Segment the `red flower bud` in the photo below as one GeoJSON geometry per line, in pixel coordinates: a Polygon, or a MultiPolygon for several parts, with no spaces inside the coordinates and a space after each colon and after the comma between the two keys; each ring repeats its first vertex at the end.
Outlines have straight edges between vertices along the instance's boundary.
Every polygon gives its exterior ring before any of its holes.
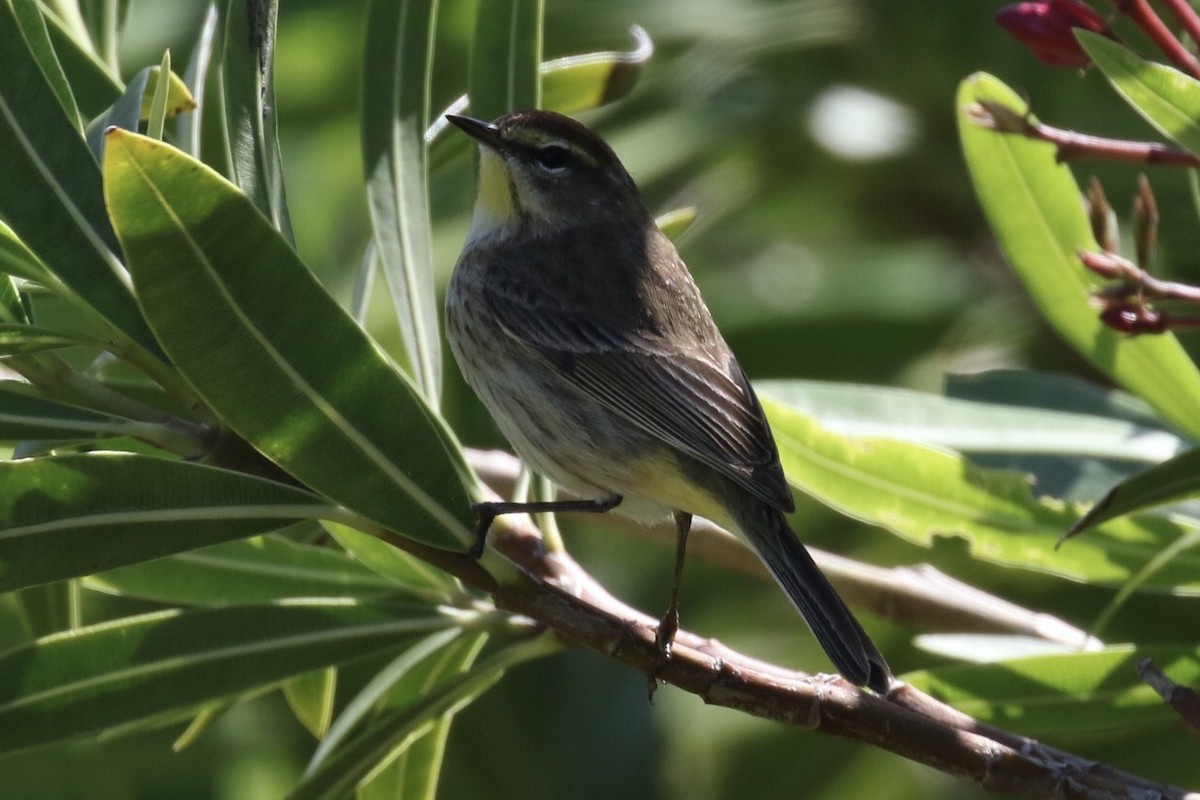
{"type": "Polygon", "coordinates": [[[996,15],[997,22],[1016,39],[1030,48],[1036,57],[1050,66],[1079,69],[1087,66],[1091,62],[1076,40],[1072,30],[1080,27],[1112,38],[1116,38],[1105,20],[1092,8],[1079,0],[1041,0],[1037,2],[1023,2],[1001,8],[996,15]]]}
{"type": "Polygon", "coordinates": [[[1132,335],[1163,333],[1169,326],[1168,319],[1164,314],[1139,304],[1129,303],[1114,303],[1101,310],[1100,318],[1102,322],[1112,329],[1132,335]]]}

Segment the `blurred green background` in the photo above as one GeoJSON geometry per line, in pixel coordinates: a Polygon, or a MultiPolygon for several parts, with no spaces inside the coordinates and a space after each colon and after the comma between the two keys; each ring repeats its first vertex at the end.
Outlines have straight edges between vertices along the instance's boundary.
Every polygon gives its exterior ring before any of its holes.
{"type": "MultiPolygon", "coordinates": [[[[940,390],[944,374],[1021,366],[1095,376],[1047,330],[1000,259],[978,209],[959,152],[952,105],[957,83],[977,69],[992,72],[1030,96],[1035,112],[1050,123],[1114,136],[1149,137],[1149,131],[1109,90],[1100,75],[1050,71],[991,21],[999,3],[879,0],[546,0],[546,57],[629,47],[629,27],[643,25],[657,50],[631,97],[582,117],[611,142],[657,212],[693,205],[700,216],[679,243],[720,325],[753,379],[802,377],[940,390]]],[[[703,706],[695,697],[667,688],[648,705],[643,678],[589,653],[573,652],[521,668],[461,714],[450,738],[441,798],[923,798],[984,796],[970,785],[880,752],[703,706]]],[[[365,3],[360,0],[284,0],[279,17],[276,88],[287,188],[300,254],[338,297],[347,300],[369,231],[357,129],[365,3]]],[[[95,744],[60,746],[0,758],[0,798],[262,799],[280,796],[302,768],[314,744],[275,695],[235,708],[190,748],[175,756],[168,748],[181,727],[95,744]]],[[[781,594],[768,584],[691,562],[683,588],[683,625],[770,660],[816,668],[828,665],[781,594]]],[[[666,602],[671,552],[579,525],[568,530],[574,554],[617,595],[655,614],[666,602]]],[[[1112,593],[1026,573],[1002,570],[947,552],[941,563],[959,577],[1033,608],[1052,607],[1085,628],[1112,593]]],[[[205,8],[200,0],[133,0],[122,58],[127,74],[159,60],[165,47],[183,64],[205,8]]],[[[1053,742],[1127,769],[1195,785],[1194,742],[1182,736],[1131,743],[1082,732],[1053,742]]],[[[1200,280],[1194,216],[1182,173],[1151,172],[1164,219],[1159,272],[1185,280],[1200,280]]],[[[830,543],[878,564],[917,563],[928,556],[921,550],[802,502],[797,528],[809,543],[830,543]]],[[[464,158],[433,176],[436,262],[443,286],[466,232],[473,189],[472,164],[464,158]]],[[[442,0],[435,108],[463,92],[474,2],[442,0]]],[[[504,443],[449,363],[446,413],[466,444],[502,447],[504,443]]],[[[899,672],[931,664],[908,644],[913,632],[866,617],[865,623],[899,672]]],[[[1155,598],[1137,597],[1112,622],[1107,639],[1121,642],[1123,631],[1183,624],[1157,616],[1155,598]]],[[[1083,165],[1077,176],[1101,175],[1115,208],[1127,209],[1136,186],[1136,170],[1083,165]]],[[[380,285],[370,328],[398,358],[403,353],[380,285]]]]}

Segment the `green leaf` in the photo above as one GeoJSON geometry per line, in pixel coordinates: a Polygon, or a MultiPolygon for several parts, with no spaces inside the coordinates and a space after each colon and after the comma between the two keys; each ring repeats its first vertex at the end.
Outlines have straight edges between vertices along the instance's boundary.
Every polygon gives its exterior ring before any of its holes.
{"type": "Polygon", "coordinates": [[[550,637],[544,636],[509,647],[497,653],[470,671],[451,677],[410,705],[382,714],[367,728],[323,760],[312,764],[301,783],[287,796],[289,800],[337,800],[352,791],[382,763],[391,756],[401,752],[430,733],[445,715],[454,713],[472,702],[501,678],[506,670],[519,663],[554,652],[560,646],[550,637]]]}
{"type": "Polygon", "coordinates": [[[511,111],[541,108],[540,64],[542,60],[544,0],[491,0],[477,4],[469,68],[469,92],[471,114],[482,119],[489,120],[511,111]]]}
{"type": "Polygon", "coordinates": [[[1192,450],[1148,469],[1117,485],[1070,529],[1073,534],[1107,521],[1150,508],[1180,503],[1200,497],[1200,450],[1192,450]]]}
{"type": "Polygon", "coordinates": [[[451,434],[410,383],[324,289],[246,196],[204,165],[169,146],[125,131],[112,131],[106,150],[106,187],[114,221],[131,266],[140,302],[173,363],[225,422],[273,461],[316,491],[395,532],[440,547],[460,547],[471,540],[470,507],[464,484],[470,472],[451,434]]]}
{"type": "Polygon", "coordinates": [[[337,670],[333,668],[326,668],[300,675],[284,684],[283,691],[289,707],[297,718],[315,738],[322,739],[328,731],[332,719],[337,679],[337,670]]]}
{"type": "MultiPolygon", "coordinates": [[[[633,88],[644,64],[652,54],[653,46],[644,30],[636,26],[631,29],[635,42],[634,50],[626,52],[601,51],[546,61],[539,66],[542,86],[541,107],[568,114],[620,99],[633,88]]],[[[447,113],[462,114],[468,109],[469,97],[465,94],[458,97],[432,120],[424,139],[430,144],[428,160],[431,170],[435,171],[456,158],[466,156],[471,148],[468,137],[440,135],[449,126],[443,115],[447,113]]],[[[489,111],[474,109],[473,113],[482,117],[489,111]]]]}
{"type": "Polygon", "coordinates": [[[414,596],[423,598],[431,602],[443,602],[452,596],[459,587],[457,580],[446,573],[374,536],[357,530],[349,526],[326,520],[321,524],[337,542],[362,565],[388,580],[391,584],[414,596]]]}
{"type": "Polygon", "coordinates": [[[169,611],[123,619],[49,636],[0,654],[0,752],[125,727],[137,721],[195,708],[204,702],[255,689],[310,670],[346,662],[374,652],[402,647],[410,640],[451,624],[450,619],[426,611],[309,599],[285,604],[190,611],[169,611]]]}
{"type": "Polygon", "coordinates": [[[1178,717],[1153,689],[1139,679],[1135,664],[1147,656],[1163,667],[1170,678],[1186,687],[1200,680],[1200,655],[1194,648],[1176,647],[1145,648],[1113,647],[1101,652],[1033,657],[986,665],[960,665],[907,674],[901,677],[916,688],[982,721],[1027,736],[1062,739],[1103,736],[1118,733],[1126,737],[1136,730],[1146,731],[1178,723],[1178,717]]]}
{"type": "Polygon", "coordinates": [[[976,121],[980,103],[996,103],[1019,115],[1027,113],[1027,106],[1017,95],[990,75],[978,74],[962,82],[957,101],[960,137],[974,185],[990,224],[1012,266],[1051,325],[1070,344],[1106,374],[1151,405],[1171,423],[1194,438],[1200,437],[1200,374],[1173,334],[1128,338],[1104,326],[1090,300],[1100,282],[1083,267],[1077,252],[1100,250],[1093,238],[1076,183],[1067,167],[1056,162],[1054,145],[989,130],[976,121]]]}
{"type": "Polygon", "coordinates": [[[1019,369],[997,369],[984,372],[945,376],[945,392],[947,396],[972,401],[1016,407],[1027,407],[1100,417],[1129,422],[1143,430],[1164,429],[1166,424],[1144,401],[1120,390],[1104,388],[1072,375],[1019,369]]]}
{"type": "Polygon", "coordinates": [[[1085,50],[1118,93],[1157,130],[1194,153],[1200,154],[1200,82],[1169,66],[1144,60],[1125,46],[1106,37],[1076,28],[1076,35],[1085,50]]]}
{"type": "Polygon", "coordinates": [[[53,14],[45,14],[45,19],[50,39],[74,96],[81,115],[85,120],[100,114],[116,100],[123,88],[116,74],[96,57],[85,31],[81,36],[53,14]]]}
{"type": "Polygon", "coordinates": [[[30,250],[34,252],[76,296],[137,342],[156,353],[158,348],[130,293],[127,274],[117,255],[118,248],[104,208],[100,173],[95,161],[24,42],[9,3],[0,3],[0,52],[4,52],[5,66],[0,71],[0,139],[6,143],[0,150],[0,214],[30,250]]]}
{"type": "Polygon", "coordinates": [[[294,241],[287,205],[279,147],[273,75],[276,22],[278,0],[227,0],[221,69],[227,136],[232,157],[233,181],[252,199],[254,204],[290,242],[294,241]]]}
{"type": "Polygon", "coordinates": [[[415,380],[435,408],[440,403],[442,359],[433,260],[427,178],[427,146],[423,135],[429,123],[435,25],[438,3],[434,0],[374,0],[369,4],[364,69],[364,96],[362,130],[363,158],[376,252],[380,257],[415,380]]]}
{"type": "Polygon", "coordinates": [[[131,79],[118,99],[107,109],[88,124],[85,133],[88,144],[97,161],[102,161],[105,138],[105,133],[109,127],[115,126],[131,131],[138,132],[141,116],[141,110],[151,74],[151,67],[144,67],[131,79]]]}
{"type": "MultiPolygon", "coordinates": [[[[447,712],[432,724],[428,732],[398,753],[394,751],[385,767],[373,773],[367,782],[359,788],[357,800],[389,800],[398,796],[411,800],[435,800],[446,743],[454,717],[454,712],[447,712]]],[[[469,670],[488,638],[486,634],[475,633],[452,644],[425,661],[395,685],[384,703],[384,707],[397,707],[416,701],[442,684],[469,670]]]]}
{"type": "Polygon", "coordinates": [[[1167,431],[1117,419],[1094,415],[970,401],[889,387],[794,380],[754,382],[761,394],[817,419],[828,430],[846,436],[875,436],[980,453],[1055,454],[1092,458],[1124,459],[1155,463],[1174,456],[1188,445],[1179,437],[1167,431]]]}
{"type": "Polygon", "coordinates": [[[605,51],[569,56],[544,62],[540,67],[542,89],[541,106],[567,115],[608,104],[629,94],[636,84],[644,67],[654,53],[653,43],[644,29],[634,24],[630,30],[634,46],[628,51],[605,51]]]}
{"type": "Polygon", "coordinates": [[[230,605],[260,603],[290,597],[348,597],[365,600],[396,594],[398,588],[337,549],[301,544],[273,534],[260,537],[234,541],[100,573],[85,579],[85,586],[102,591],[175,605],[230,605]]]}
{"type": "Polygon", "coordinates": [[[27,439],[60,440],[74,441],[101,436],[125,436],[136,435],[144,424],[80,407],[58,402],[41,397],[27,384],[14,381],[0,381],[0,441],[17,441],[27,439]]]}
{"type": "Polygon", "coordinates": [[[34,282],[41,283],[52,279],[45,266],[38,258],[17,236],[18,235],[0,219],[0,272],[34,282]]]}
{"type": "Polygon", "coordinates": [[[82,130],[82,123],[72,90],[52,45],[45,22],[36,0],[12,0],[13,9],[30,50],[67,115],[76,129],[82,130]]]}
{"type": "Polygon", "coordinates": [[[0,462],[0,592],[82,575],[272,530],[298,519],[309,519],[333,512],[330,506],[308,492],[256,477],[193,463],[116,452],[46,457],[0,462]]]}
{"type": "MultiPolygon", "coordinates": [[[[1096,533],[1055,548],[1077,516],[1072,507],[1054,498],[1034,498],[1024,474],[980,469],[956,453],[878,437],[844,437],[823,428],[811,418],[764,398],[787,477],[798,489],[853,518],[884,527],[909,540],[929,547],[947,537],[961,538],[977,558],[999,564],[1050,573],[1073,580],[1104,585],[1120,585],[1187,532],[1173,521],[1152,517],[1115,520],[1099,528],[1096,533]]],[[[1193,594],[1200,591],[1200,554],[1188,551],[1155,573],[1139,589],[1193,594]]]]}
{"type": "Polygon", "coordinates": [[[311,773],[320,767],[356,729],[365,724],[377,710],[380,703],[390,690],[421,664],[462,640],[465,632],[462,628],[446,628],[432,633],[397,655],[392,661],[375,672],[358,693],[346,704],[313,754],[306,771],[311,773]]]}
{"type": "MultiPolygon", "coordinates": [[[[219,20],[219,13],[215,2],[210,3],[184,72],[183,81],[194,102],[194,110],[178,119],[176,139],[179,148],[198,160],[204,160],[211,165],[218,163],[216,158],[201,159],[202,128],[205,116],[205,93],[210,65],[212,61],[219,20]]],[[[230,167],[219,170],[228,175],[230,167]]],[[[226,165],[229,160],[226,153],[226,165]]]]}
{"type": "Polygon", "coordinates": [[[28,324],[28,311],[21,294],[11,276],[5,275],[0,278],[0,320],[13,323],[28,324]]]}
{"type": "Polygon", "coordinates": [[[68,347],[83,346],[99,349],[103,349],[105,343],[87,335],[54,330],[31,325],[7,323],[0,323],[0,357],[33,353],[68,347]]]}

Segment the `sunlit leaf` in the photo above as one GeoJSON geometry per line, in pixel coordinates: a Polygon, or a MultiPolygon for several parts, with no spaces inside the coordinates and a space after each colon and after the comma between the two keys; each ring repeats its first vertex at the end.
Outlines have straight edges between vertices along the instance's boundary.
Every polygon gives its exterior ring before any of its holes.
{"type": "Polygon", "coordinates": [[[123,131],[112,131],[106,149],[106,190],[114,221],[131,267],[141,303],[171,360],[209,404],[236,431],[284,469],[315,490],[394,531],[437,546],[455,548],[470,540],[470,507],[464,483],[469,471],[453,438],[410,383],[323,288],[246,196],[210,169],[168,145],[123,131]]]}
{"type": "Polygon", "coordinates": [[[1081,44],[1100,70],[1126,101],[1160,132],[1195,153],[1200,153],[1200,82],[1169,66],[1144,60],[1127,47],[1106,37],[1077,29],[1076,34],[1081,44]]]}
{"type": "Polygon", "coordinates": [[[1078,252],[1098,250],[1071,170],[1056,161],[1054,145],[987,129],[978,122],[979,103],[996,103],[1021,116],[1028,110],[1021,98],[990,75],[976,74],[961,84],[957,101],[961,141],[976,192],[1005,255],[1050,324],[1069,343],[1106,374],[1154,407],[1166,420],[1194,438],[1200,436],[1200,374],[1173,334],[1130,338],[1105,327],[1091,301],[1092,293],[1102,282],[1081,264],[1078,252]]]}
{"type": "Polygon", "coordinates": [[[1113,647],[1103,652],[1044,656],[1007,661],[991,665],[960,665],[906,674],[901,677],[915,687],[984,722],[1028,736],[1065,738],[1101,736],[1118,732],[1127,736],[1138,730],[1146,731],[1176,723],[1179,718],[1154,690],[1140,680],[1135,663],[1148,656],[1165,669],[1170,678],[1184,685],[1194,685],[1200,678],[1200,653],[1193,648],[1175,647],[1145,648],[1113,647]]]}
{"type": "MultiPolygon", "coordinates": [[[[884,527],[912,541],[931,547],[941,538],[961,538],[974,556],[990,562],[1051,573],[1073,580],[1119,586],[1187,531],[1168,519],[1146,517],[1110,521],[1090,535],[1055,548],[1079,514],[1070,505],[1051,498],[1034,498],[1025,475],[1006,471],[981,469],[954,452],[886,438],[842,436],[822,427],[813,419],[765,398],[762,403],[770,419],[787,477],[797,488],[849,516],[884,527]]],[[[1188,551],[1143,583],[1142,590],[1200,593],[1200,554],[1188,551]]]]}
{"type": "Polygon", "coordinates": [[[332,718],[337,681],[337,670],[333,668],[325,668],[300,675],[286,682],[283,688],[284,695],[292,712],[311,734],[319,739],[326,735],[332,718]]]}
{"type": "Polygon", "coordinates": [[[100,173],[96,162],[24,42],[10,4],[0,2],[0,52],[4,53],[5,66],[0,71],[0,139],[6,143],[0,150],[0,214],[29,249],[35,253],[73,293],[119,329],[155,353],[156,344],[129,291],[128,276],[117,254],[118,247],[104,208],[100,173]]]}
{"type": "Polygon", "coordinates": [[[653,44],[648,34],[639,26],[635,25],[629,30],[634,43],[630,51],[603,51],[564,57],[545,62],[541,65],[542,85],[541,107],[569,114],[601,106],[626,96],[636,84],[643,69],[653,55],[653,44]]]}

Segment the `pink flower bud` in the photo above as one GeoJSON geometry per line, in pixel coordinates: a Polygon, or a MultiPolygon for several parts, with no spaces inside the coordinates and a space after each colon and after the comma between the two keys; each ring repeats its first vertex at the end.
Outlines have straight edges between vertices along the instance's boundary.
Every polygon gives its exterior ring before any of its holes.
{"type": "Polygon", "coordinates": [[[1169,328],[1168,318],[1160,312],[1135,303],[1114,303],[1103,309],[1100,315],[1101,321],[1114,330],[1132,335],[1161,333],[1169,328]]]}
{"type": "Polygon", "coordinates": [[[1072,30],[1079,27],[1115,39],[1107,23],[1094,9],[1079,0],[1041,0],[1037,2],[1023,2],[1007,6],[999,10],[996,15],[997,22],[1016,39],[1030,48],[1036,57],[1050,66],[1079,69],[1087,66],[1091,62],[1076,40],[1072,30]]]}

